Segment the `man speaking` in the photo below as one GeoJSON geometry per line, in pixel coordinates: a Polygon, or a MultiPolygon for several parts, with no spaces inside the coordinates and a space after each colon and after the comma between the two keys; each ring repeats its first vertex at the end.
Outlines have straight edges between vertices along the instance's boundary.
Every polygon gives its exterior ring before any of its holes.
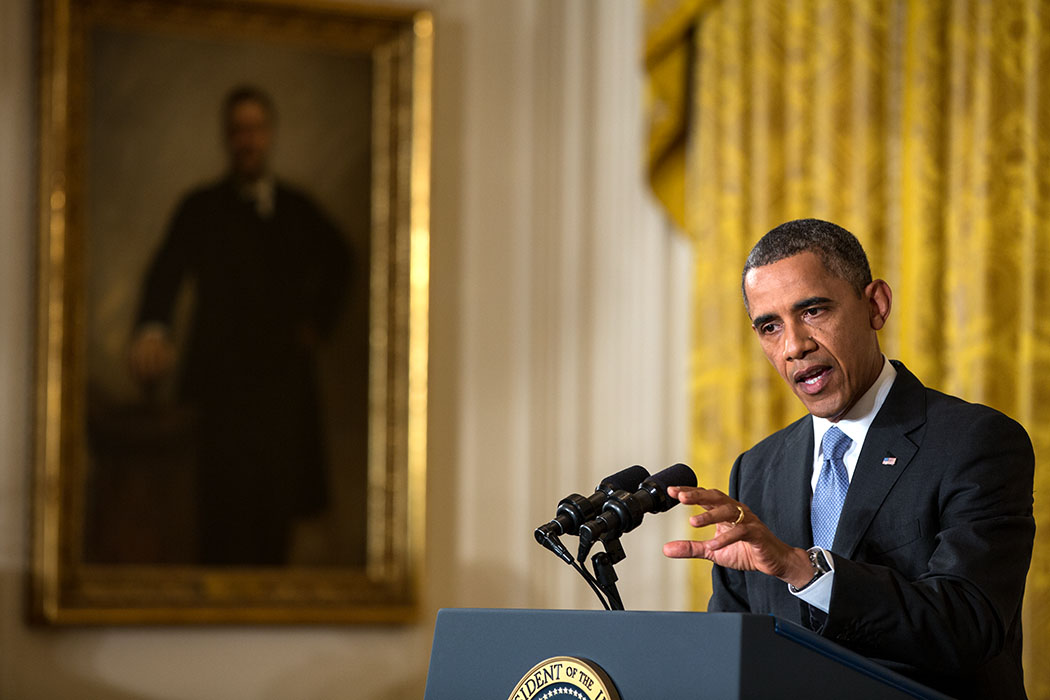
{"type": "Polygon", "coordinates": [[[928,389],[900,363],[883,357],[877,335],[890,315],[892,293],[886,281],[872,278],[864,249],[850,232],[822,220],[797,220],[771,230],[754,246],[744,266],[742,284],[745,306],[764,353],[810,414],[768,437],[738,457],[732,469],[728,495],[714,489],[670,487],[669,495],[705,511],[689,519],[694,528],[715,524],[715,537],[705,541],[672,541],[663,546],[666,556],[704,558],[713,561],[713,592],[708,611],[770,614],[801,624],[880,663],[950,695],[962,698],[1023,698],[1021,606],[1036,526],[1032,514],[1034,458],[1031,443],[1022,426],[999,412],[928,389]]]}

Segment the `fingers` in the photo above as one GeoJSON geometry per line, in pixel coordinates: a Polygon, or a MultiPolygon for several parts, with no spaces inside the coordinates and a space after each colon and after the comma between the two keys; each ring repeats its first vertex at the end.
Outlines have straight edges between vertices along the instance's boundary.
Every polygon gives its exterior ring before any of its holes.
{"type": "Polygon", "coordinates": [[[698,541],[688,540],[679,540],[667,542],[663,547],[663,554],[670,558],[693,558],[714,559],[718,551],[735,543],[747,539],[747,530],[742,527],[731,527],[722,529],[711,539],[698,541]]]}
{"type": "Polygon", "coordinates": [[[716,490],[693,487],[670,487],[667,494],[681,503],[700,507],[704,511],[690,515],[690,524],[697,528],[715,525],[715,534],[710,539],[698,541],[682,540],[667,542],[663,547],[663,554],[670,558],[696,558],[709,560],[722,567],[745,571],[757,571],[786,580],[785,573],[798,557],[794,549],[777,538],[767,526],[745,505],[716,490]]]}
{"type": "Polygon", "coordinates": [[[732,553],[731,545],[747,540],[746,528],[741,527],[724,529],[711,539],[702,541],[682,540],[671,541],[664,544],[663,552],[666,557],[682,559],[688,558],[707,559],[731,568],[751,568],[738,563],[748,559],[747,555],[736,554],[732,553]],[[726,555],[731,558],[725,560],[726,555]]]}
{"type": "Polygon", "coordinates": [[[730,502],[731,499],[722,492],[716,489],[706,489],[699,487],[689,487],[673,486],[668,488],[668,494],[671,498],[675,498],[681,503],[688,505],[698,505],[703,507],[714,506],[723,503],[730,502]]]}
{"type": "Polygon", "coordinates": [[[743,541],[751,542],[753,544],[761,539],[763,532],[759,529],[753,529],[743,525],[734,526],[730,525],[726,526],[721,525],[717,528],[715,536],[704,542],[706,548],[709,553],[712,553],[735,543],[743,541]]]}
{"type": "Polygon", "coordinates": [[[710,508],[703,513],[697,514],[690,517],[690,524],[694,527],[704,527],[710,525],[723,523],[730,527],[734,527],[743,523],[747,517],[749,512],[744,505],[734,502],[729,502],[710,508]]]}
{"type": "Polygon", "coordinates": [[[663,547],[663,552],[666,557],[671,558],[707,558],[708,555],[703,542],[683,540],[666,542],[663,547]]]}
{"type": "Polygon", "coordinates": [[[702,507],[706,512],[692,516],[689,521],[693,527],[702,527],[713,524],[724,523],[732,525],[740,525],[747,517],[749,512],[746,507],[730,498],[724,493],[715,489],[706,489],[698,487],[685,487],[673,486],[668,488],[668,495],[683,504],[702,507]]]}

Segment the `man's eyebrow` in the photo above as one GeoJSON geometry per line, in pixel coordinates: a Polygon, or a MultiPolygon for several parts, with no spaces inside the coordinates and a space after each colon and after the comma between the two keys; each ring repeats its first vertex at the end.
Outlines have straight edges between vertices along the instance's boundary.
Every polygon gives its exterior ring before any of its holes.
{"type": "Polygon", "coordinates": [[[834,302],[830,298],[814,296],[795,302],[792,306],[792,311],[800,311],[812,306],[828,304],[834,302]]]}
{"type": "Polygon", "coordinates": [[[752,327],[756,328],[760,327],[765,324],[774,320],[778,317],[776,314],[769,313],[759,316],[752,320],[752,327]]]}
{"type": "MultiPolygon", "coordinates": [[[[792,311],[797,312],[813,306],[833,303],[832,299],[824,297],[814,296],[795,302],[792,306],[792,311]]],[[[777,314],[769,313],[758,316],[752,320],[752,326],[757,328],[778,318],[777,314]]]]}

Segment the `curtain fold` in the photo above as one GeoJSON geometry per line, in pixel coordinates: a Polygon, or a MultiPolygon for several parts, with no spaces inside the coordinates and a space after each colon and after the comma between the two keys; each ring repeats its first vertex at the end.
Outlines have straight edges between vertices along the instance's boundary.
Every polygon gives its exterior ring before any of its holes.
{"type": "MultiPolygon", "coordinates": [[[[1050,0],[850,0],[750,0],[678,2],[651,0],[646,3],[650,179],[671,216],[696,243],[692,361],[692,459],[702,483],[724,488],[735,456],[804,411],[766,361],[750,332],[740,296],[740,269],[750,247],[765,231],[788,219],[813,216],[833,220],[857,234],[868,252],[874,273],[888,280],[894,292],[894,309],[881,338],[887,355],[903,360],[928,386],[996,407],[1025,424],[1035,444],[1037,541],[1024,606],[1026,677],[1030,697],[1050,700],[1050,675],[1042,671],[1050,652],[1050,447],[1050,314],[1041,313],[1050,303],[1050,172],[1050,39],[1050,0]]],[[[709,568],[696,568],[696,606],[703,608],[709,594],[709,568]]]]}

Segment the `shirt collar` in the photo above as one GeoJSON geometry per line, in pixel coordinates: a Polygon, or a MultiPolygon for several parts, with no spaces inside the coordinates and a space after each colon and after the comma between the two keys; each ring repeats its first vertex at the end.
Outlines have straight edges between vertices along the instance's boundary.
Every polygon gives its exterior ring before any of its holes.
{"type": "Polygon", "coordinates": [[[897,375],[896,370],[884,355],[883,357],[883,367],[876,380],[842,419],[834,423],[825,418],[813,416],[813,427],[817,455],[822,454],[822,441],[824,434],[833,424],[851,438],[854,446],[862,444],[868,430],[875,417],[883,405],[897,375]]]}
{"type": "Polygon", "coordinates": [[[275,181],[272,175],[268,174],[253,182],[241,184],[239,188],[241,196],[254,204],[257,213],[263,218],[268,218],[272,215],[274,208],[275,181]]]}

